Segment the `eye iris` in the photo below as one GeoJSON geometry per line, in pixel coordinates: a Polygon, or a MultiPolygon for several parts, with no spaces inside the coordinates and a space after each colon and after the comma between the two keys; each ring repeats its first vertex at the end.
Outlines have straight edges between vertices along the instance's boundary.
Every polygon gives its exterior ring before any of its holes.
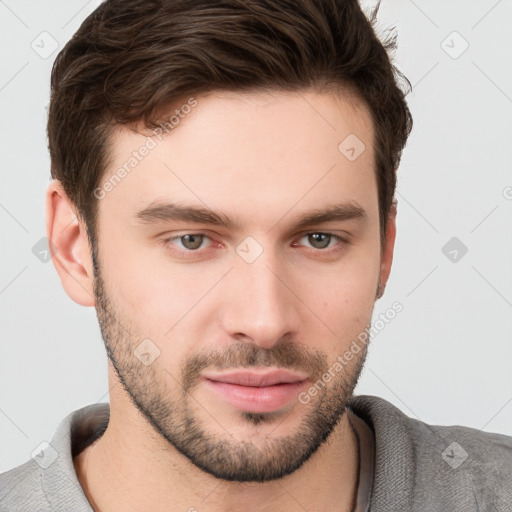
{"type": "Polygon", "coordinates": [[[330,241],[330,235],[321,233],[314,233],[309,235],[308,236],[309,240],[315,248],[324,248],[328,246],[330,241]],[[315,245],[315,243],[320,241],[320,246],[315,245]],[[319,239],[323,238],[323,240],[319,239]],[[314,243],[311,242],[313,241],[314,243]]]}
{"type": "MultiPolygon", "coordinates": [[[[194,250],[198,249],[201,245],[205,235],[197,234],[188,234],[180,237],[181,242],[185,248],[190,250],[194,250]]],[[[312,246],[318,249],[323,249],[329,246],[331,238],[331,234],[319,233],[313,233],[308,235],[309,242],[313,245],[312,246]]]]}
{"type": "Polygon", "coordinates": [[[184,247],[185,247],[192,250],[197,249],[201,246],[203,239],[203,235],[195,234],[191,234],[189,235],[185,235],[181,237],[180,238],[181,241],[184,247]]]}

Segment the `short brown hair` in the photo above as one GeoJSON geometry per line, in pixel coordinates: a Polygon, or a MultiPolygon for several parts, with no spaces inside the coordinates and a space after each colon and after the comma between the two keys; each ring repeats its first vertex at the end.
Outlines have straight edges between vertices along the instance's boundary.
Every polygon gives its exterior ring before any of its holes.
{"type": "Polygon", "coordinates": [[[51,98],[47,128],[51,161],[51,175],[60,181],[86,226],[90,243],[94,249],[96,241],[97,200],[93,194],[109,163],[109,137],[115,124],[129,124],[141,121],[149,128],[156,126],[156,115],[179,97],[221,90],[234,91],[324,89],[339,89],[349,86],[368,106],[375,126],[375,161],[379,199],[381,242],[385,240],[385,229],[396,187],[396,172],[403,148],[412,127],[412,118],[405,100],[406,92],[399,87],[401,80],[410,90],[410,84],[391,62],[389,52],[396,48],[396,36],[390,36],[382,43],[373,30],[379,4],[367,19],[356,0],[106,0],[87,18],[56,58],[51,74],[51,98]]]}

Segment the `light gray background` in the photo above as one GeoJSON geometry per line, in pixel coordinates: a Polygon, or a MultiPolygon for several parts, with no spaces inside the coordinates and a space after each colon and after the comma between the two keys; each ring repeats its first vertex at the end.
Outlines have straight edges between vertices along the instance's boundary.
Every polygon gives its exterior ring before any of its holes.
{"type": "MultiPolygon", "coordinates": [[[[375,317],[398,299],[405,308],[372,342],[367,363],[356,393],[378,395],[392,402],[409,415],[432,424],[461,424],[488,431],[511,434],[512,414],[512,263],[511,213],[512,209],[512,67],[511,1],[405,1],[382,1],[379,27],[397,26],[400,46],[395,59],[413,85],[413,93],[407,96],[416,123],[399,169],[398,204],[398,232],[393,270],[385,296],[376,304],[375,317]],[[454,263],[441,250],[452,237],[457,237],[469,250],[454,263]],[[466,40],[470,47],[460,56],[466,40]]],[[[71,411],[97,401],[108,401],[107,364],[94,310],[78,306],[65,294],[51,262],[42,263],[31,251],[44,235],[44,193],[50,177],[45,128],[50,68],[58,50],[44,59],[37,53],[51,52],[52,37],[60,49],[99,2],[79,0],[26,1],[0,0],[1,189],[0,194],[1,250],[0,281],[1,340],[0,351],[0,472],[24,462],[42,441],[50,441],[57,424],[71,411]]]]}

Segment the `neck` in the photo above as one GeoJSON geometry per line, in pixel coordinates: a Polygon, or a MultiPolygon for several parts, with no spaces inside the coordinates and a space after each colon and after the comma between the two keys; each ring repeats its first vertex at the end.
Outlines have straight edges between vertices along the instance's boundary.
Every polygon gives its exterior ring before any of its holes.
{"type": "Polygon", "coordinates": [[[353,432],[346,411],[330,436],[312,456],[296,471],[280,479],[262,483],[256,482],[231,482],[218,479],[196,467],[155,431],[124,394],[119,391],[120,386],[115,386],[111,395],[110,418],[108,426],[103,436],[80,453],[74,460],[76,472],[85,494],[94,511],[170,510],[223,512],[245,510],[257,512],[266,512],[286,510],[291,512],[307,510],[312,512],[330,510],[351,511],[357,490],[358,470],[358,455],[357,439],[353,432]]]}

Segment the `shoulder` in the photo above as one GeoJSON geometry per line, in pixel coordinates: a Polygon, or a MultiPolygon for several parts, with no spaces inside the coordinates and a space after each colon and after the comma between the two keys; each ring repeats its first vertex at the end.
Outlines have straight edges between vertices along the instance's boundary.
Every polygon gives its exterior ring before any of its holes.
{"type": "Polygon", "coordinates": [[[41,479],[40,466],[32,459],[25,463],[4,473],[0,474],[0,511],[28,510],[51,511],[51,505],[47,499],[42,484],[41,479]]]}
{"type": "Polygon", "coordinates": [[[450,510],[498,510],[505,510],[512,502],[512,437],[502,434],[485,432],[465,426],[446,426],[434,425],[409,417],[392,404],[381,398],[369,396],[356,396],[348,403],[353,411],[370,425],[375,435],[376,452],[375,463],[375,481],[378,495],[389,497],[389,489],[396,493],[402,493],[403,501],[411,510],[438,510],[449,505],[450,510]]]}
{"type": "Polygon", "coordinates": [[[512,500],[512,437],[501,434],[486,432],[463,426],[448,426],[430,425],[418,420],[410,419],[409,430],[415,451],[417,468],[416,480],[427,496],[434,491],[431,486],[435,485],[445,493],[451,493],[457,501],[474,503],[474,511],[493,510],[506,510],[505,506],[510,507],[512,500]]]}
{"type": "Polygon", "coordinates": [[[72,412],[61,421],[50,443],[45,443],[44,448],[25,463],[0,475],[0,511],[34,511],[43,512],[57,510],[61,511],[68,510],[90,512],[91,508],[82,490],[75,471],[73,457],[105,432],[109,417],[109,404],[100,403],[87,406],[72,412]]]}
{"type": "Polygon", "coordinates": [[[451,426],[433,425],[408,416],[395,406],[382,398],[370,396],[358,396],[352,398],[350,405],[357,414],[370,422],[379,437],[389,440],[397,434],[407,434],[407,439],[412,443],[417,455],[421,453],[427,454],[433,450],[437,453],[439,448],[444,446],[448,450],[441,452],[441,457],[450,467],[461,466],[466,460],[475,459],[493,466],[500,465],[505,469],[512,470],[512,436],[496,433],[487,432],[464,426],[455,425],[451,426]]]}

